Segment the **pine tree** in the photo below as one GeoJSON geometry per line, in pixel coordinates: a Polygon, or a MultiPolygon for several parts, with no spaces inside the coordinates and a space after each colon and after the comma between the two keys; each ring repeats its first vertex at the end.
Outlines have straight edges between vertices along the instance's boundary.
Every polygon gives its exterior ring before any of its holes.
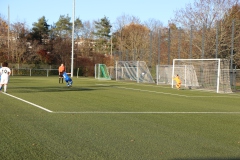
{"type": "Polygon", "coordinates": [[[103,18],[99,21],[95,21],[95,26],[96,32],[94,32],[95,37],[96,35],[96,39],[97,45],[96,43],[96,48],[98,52],[103,52],[105,53],[109,51],[110,49],[109,45],[109,41],[111,36],[109,35],[111,31],[111,27],[110,22],[106,16],[103,17],[105,18],[103,18]]]}
{"type": "Polygon", "coordinates": [[[33,23],[32,34],[32,38],[38,40],[40,41],[38,42],[42,42],[42,40],[48,38],[49,29],[49,25],[48,25],[46,20],[45,17],[46,16],[44,16],[40,18],[39,17],[38,22],[33,23]]]}

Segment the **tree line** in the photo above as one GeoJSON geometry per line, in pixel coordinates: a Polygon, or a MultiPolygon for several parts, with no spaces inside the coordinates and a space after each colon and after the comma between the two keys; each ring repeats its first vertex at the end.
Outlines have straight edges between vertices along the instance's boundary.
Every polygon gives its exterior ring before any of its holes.
{"type": "MultiPolygon", "coordinates": [[[[183,8],[175,11],[175,16],[169,20],[168,26],[163,26],[160,20],[150,19],[143,23],[138,17],[126,15],[125,14],[117,18],[115,23],[111,23],[107,16],[93,22],[87,21],[83,21],[77,17],[74,21],[74,68],[78,67],[85,68],[91,66],[88,70],[96,63],[103,63],[114,66],[114,61],[124,57],[130,60],[143,60],[147,62],[150,67],[159,64],[165,65],[172,63],[172,59],[177,58],[225,58],[231,60],[235,66],[240,67],[240,50],[239,46],[240,38],[240,6],[238,0],[195,0],[193,4],[189,3],[183,8]]],[[[6,61],[10,63],[41,64],[48,64],[50,65],[64,63],[70,67],[72,40],[72,25],[71,18],[67,15],[60,15],[58,21],[52,25],[48,24],[45,16],[40,17],[37,22],[33,23],[32,28],[28,28],[25,22],[16,22],[8,25],[7,19],[0,15],[0,58],[1,62],[6,61]]],[[[159,14],[164,14],[159,11],[159,14]]]]}

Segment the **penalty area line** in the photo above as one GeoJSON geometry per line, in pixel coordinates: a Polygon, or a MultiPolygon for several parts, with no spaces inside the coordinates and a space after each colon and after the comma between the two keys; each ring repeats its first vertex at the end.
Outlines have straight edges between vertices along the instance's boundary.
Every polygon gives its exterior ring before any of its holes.
{"type": "Polygon", "coordinates": [[[19,100],[26,103],[41,109],[48,112],[52,113],[53,111],[47,109],[43,107],[33,103],[20,98],[7,93],[1,92],[4,93],[6,95],[10,96],[11,97],[19,100]]]}

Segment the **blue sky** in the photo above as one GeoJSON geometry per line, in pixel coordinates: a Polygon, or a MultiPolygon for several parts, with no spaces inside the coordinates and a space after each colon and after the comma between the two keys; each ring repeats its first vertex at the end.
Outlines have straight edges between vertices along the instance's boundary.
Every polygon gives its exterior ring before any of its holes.
{"type": "MultiPolygon", "coordinates": [[[[83,21],[88,21],[98,20],[106,16],[110,21],[112,23],[116,22],[116,19],[124,14],[137,17],[143,22],[152,19],[158,20],[163,23],[164,27],[168,25],[168,20],[174,17],[174,11],[178,10],[185,7],[185,5],[190,3],[193,4],[194,0],[75,0],[75,18],[78,17],[83,21]]],[[[48,24],[52,24],[58,21],[60,15],[69,15],[71,18],[73,14],[73,0],[0,0],[0,13],[6,20],[8,16],[8,5],[10,9],[10,23],[19,22],[26,22],[30,28],[34,22],[37,22],[40,17],[45,16],[48,24]]]]}

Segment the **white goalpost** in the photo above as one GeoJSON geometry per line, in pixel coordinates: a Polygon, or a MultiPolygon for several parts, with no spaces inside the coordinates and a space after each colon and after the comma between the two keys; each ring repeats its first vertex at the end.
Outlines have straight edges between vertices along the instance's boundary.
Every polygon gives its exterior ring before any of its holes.
{"type": "Polygon", "coordinates": [[[232,92],[230,83],[229,68],[229,61],[225,59],[173,59],[173,64],[171,68],[172,68],[171,76],[171,84],[173,89],[175,83],[173,79],[172,78],[173,77],[177,74],[179,75],[182,82],[182,86],[195,89],[200,89],[205,90],[214,91],[218,93],[230,93],[232,92]]]}

